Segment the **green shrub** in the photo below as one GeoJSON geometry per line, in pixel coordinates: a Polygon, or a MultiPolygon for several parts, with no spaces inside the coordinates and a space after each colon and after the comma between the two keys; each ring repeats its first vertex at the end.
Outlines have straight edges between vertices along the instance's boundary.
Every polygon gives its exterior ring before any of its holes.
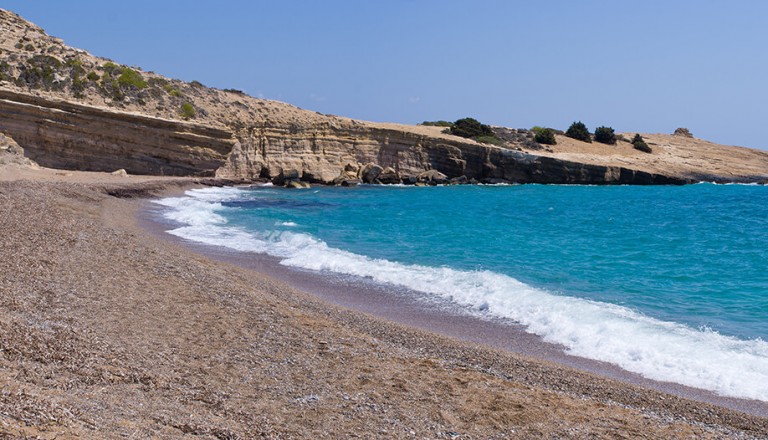
{"type": "Polygon", "coordinates": [[[25,61],[27,62],[21,67],[21,71],[17,80],[17,85],[33,88],[57,89],[62,86],[58,83],[55,84],[56,74],[62,67],[62,63],[56,58],[46,55],[37,55],[25,61]]]}
{"type": "Polygon", "coordinates": [[[429,126],[447,127],[451,127],[454,125],[452,122],[441,120],[437,121],[425,121],[418,125],[429,126]]]}
{"type": "Polygon", "coordinates": [[[568,137],[582,141],[591,143],[591,137],[589,132],[586,126],[580,121],[571,124],[565,134],[568,137]]]}
{"type": "Polygon", "coordinates": [[[609,127],[602,126],[595,129],[595,141],[601,143],[613,145],[616,144],[617,139],[613,128],[609,127]]]}
{"type": "Polygon", "coordinates": [[[634,148],[640,151],[642,151],[648,153],[652,153],[652,149],[651,148],[638,133],[633,138],[631,142],[634,148]]]}
{"type": "Polygon", "coordinates": [[[532,127],[532,131],[535,133],[534,138],[535,141],[540,144],[552,145],[556,145],[555,134],[552,129],[539,127],[532,127]]]}
{"type": "Polygon", "coordinates": [[[504,141],[495,136],[496,135],[490,136],[486,135],[484,136],[478,136],[473,139],[477,141],[477,142],[495,145],[500,146],[504,144],[504,141]]]}
{"type": "Polygon", "coordinates": [[[118,78],[118,83],[121,87],[128,88],[130,87],[138,89],[143,89],[147,87],[147,83],[144,79],[142,75],[138,72],[126,66],[122,68],[120,76],[118,78]]]}
{"type": "Polygon", "coordinates": [[[451,134],[467,138],[475,138],[485,136],[495,136],[490,126],[483,124],[472,118],[464,118],[456,121],[449,129],[451,134]]]}
{"type": "Polygon", "coordinates": [[[116,64],[112,62],[106,62],[105,64],[100,67],[105,71],[105,72],[110,73],[115,70],[119,68],[120,67],[116,64]]]}
{"type": "Polygon", "coordinates": [[[186,120],[190,119],[195,117],[196,113],[196,111],[194,107],[191,103],[187,102],[186,101],[183,105],[182,103],[179,113],[182,118],[186,120]]]}
{"type": "Polygon", "coordinates": [[[99,76],[96,72],[92,71],[88,73],[87,78],[89,80],[94,82],[99,80],[99,76]]]}

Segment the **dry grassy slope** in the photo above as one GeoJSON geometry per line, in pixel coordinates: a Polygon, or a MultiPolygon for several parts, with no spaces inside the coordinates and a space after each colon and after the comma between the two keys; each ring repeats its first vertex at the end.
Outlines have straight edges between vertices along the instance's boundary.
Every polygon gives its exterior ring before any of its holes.
{"type": "Polygon", "coordinates": [[[273,176],[285,168],[294,168],[325,179],[339,174],[347,162],[371,161],[409,173],[447,165],[449,174],[467,166],[466,175],[478,177],[520,176],[564,172],[562,182],[577,183],[580,175],[596,176],[605,183],[621,173],[600,168],[548,163],[536,170],[537,155],[583,164],[631,169],[685,179],[762,180],[768,178],[768,158],[764,152],[723,146],[696,140],[647,135],[654,148],[654,154],[641,153],[624,144],[614,147],[585,144],[561,137],[551,150],[528,149],[520,142],[504,146],[531,155],[521,159],[517,156],[494,164],[489,157],[501,157],[496,148],[442,133],[440,128],[359,121],[300,109],[285,103],[254,98],[238,92],[208,88],[198,83],[186,83],[133,67],[147,86],[134,87],[128,82],[120,85],[120,78],[126,67],[68,46],[60,39],[49,36],[39,27],[10,12],[0,9],[0,89],[33,95],[54,101],[63,100],[107,109],[173,120],[182,120],[182,106],[189,103],[195,111],[190,121],[203,125],[227,128],[243,143],[224,175],[231,177],[273,176]],[[514,172],[501,172],[502,167],[518,167],[514,172]]]}
{"type": "MultiPolygon", "coordinates": [[[[549,147],[550,151],[536,152],[540,155],[560,158],[566,160],[595,164],[627,167],[647,172],[674,175],[693,180],[737,180],[753,177],[747,180],[759,180],[768,178],[768,152],[749,148],[721,145],[700,139],[674,135],[658,134],[644,134],[642,135],[653,151],[651,155],[634,149],[628,141],[621,141],[614,145],[581,142],[564,136],[557,136],[557,145],[549,147]]],[[[635,133],[622,133],[624,139],[631,139],[635,133]]]]}

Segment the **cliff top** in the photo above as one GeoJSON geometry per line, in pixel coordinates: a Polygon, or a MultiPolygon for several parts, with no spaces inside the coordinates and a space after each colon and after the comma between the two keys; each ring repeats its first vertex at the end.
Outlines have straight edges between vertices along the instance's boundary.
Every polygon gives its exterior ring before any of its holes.
{"type": "MultiPolygon", "coordinates": [[[[235,129],[272,126],[291,131],[309,127],[316,131],[330,131],[341,130],[352,133],[373,129],[383,129],[407,135],[474,143],[475,141],[444,134],[441,127],[369,122],[304,110],[286,103],[255,98],[236,90],[221,90],[207,87],[197,82],[185,82],[95,56],[84,50],[67,46],[61,39],[47,35],[43,29],[11,12],[0,9],[0,89],[49,99],[76,103],[119,111],[172,120],[188,120],[199,124],[235,129]]],[[[557,146],[541,146],[523,137],[509,139],[498,147],[518,150],[535,155],[552,157],[584,163],[627,167],[653,173],[675,174],[684,178],[702,179],[710,175],[727,176],[768,176],[768,153],[745,148],[724,146],[693,138],[655,134],[645,134],[653,150],[650,154],[637,151],[626,141],[613,146],[582,142],[557,135],[557,146]]]]}

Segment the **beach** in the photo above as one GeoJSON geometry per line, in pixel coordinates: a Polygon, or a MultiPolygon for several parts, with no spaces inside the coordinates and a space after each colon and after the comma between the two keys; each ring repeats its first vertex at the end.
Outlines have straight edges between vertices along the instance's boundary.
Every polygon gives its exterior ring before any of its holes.
{"type": "Polygon", "coordinates": [[[461,339],[396,322],[344,301],[345,291],[316,296],[299,289],[302,280],[280,280],[266,267],[203,255],[146,225],[148,199],[216,182],[43,170],[0,170],[0,222],[3,228],[0,292],[0,432],[10,437],[70,438],[143,437],[175,438],[193,434],[205,438],[539,438],[543,437],[652,438],[758,438],[768,436],[768,419],[761,404],[738,400],[744,412],[685,398],[555,363],[531,350],[511,350],[461,339]]]}

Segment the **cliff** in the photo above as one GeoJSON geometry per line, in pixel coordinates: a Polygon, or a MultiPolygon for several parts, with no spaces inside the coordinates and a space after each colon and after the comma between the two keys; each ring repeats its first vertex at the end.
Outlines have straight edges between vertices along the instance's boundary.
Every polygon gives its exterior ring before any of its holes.
{"type": "Polygon", "coordinates": [[[558,136],[558,146],[551,148],[538,145],[523,132],[508,138],[500,145],[485,144],[442,133],[440,128],[366,122],[308,111],[283,103],[253,98],[238,91],[208,88],[197,82],[187,83],[113,62],[70,47],[15,14],[0,9],[0,129],[15,139],[31,159],[46,167],[110,172],[122,168],[133,174],[172,175],[214,175],[231,179],[292,178],[319,183],[365,180],[391,182],[459,178],[464,181],[596,184],[674,184],[700,180],[737,181],[762,181],[768,178],[768,154],[746,149],[736,151],[731,147],[679,143],[656,139],[653,154],[638,152],[625,142],[604,151],[591,151],[589,145],[558,136]],[[682,163],[682,156],[695,159],[682,163]]]}

